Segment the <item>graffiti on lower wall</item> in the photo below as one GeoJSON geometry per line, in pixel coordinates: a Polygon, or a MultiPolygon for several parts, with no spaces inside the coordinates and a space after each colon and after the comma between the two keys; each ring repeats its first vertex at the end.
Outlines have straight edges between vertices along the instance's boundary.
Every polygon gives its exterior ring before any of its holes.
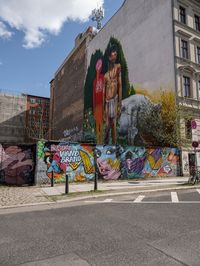
{"type": "Polygon", "coordinates": [[[49,178],[54,177],[55,182],[60,182],[65,181],[66,173],[69,177],[69,180],[77,182],[80,181],[93,180],[95,171],[94,167],[94,163],[93,150],[92,146],[88,145],[74,144],[76,145],[68,145],[60,143],[58,144],[45,143],[43,146],[43,151],[41,151],[41,143],[40,146],[40,150],[38,150],[38,155],[39,153],[40,159],[42,157],[46,165],[46,173],[49,178]]]}
{"type": "Polygon", "coordinates": [[[15,185],[22,185],[26,184],[30,185],[34,183],[35,163],[35,146],[33,145],[4,145],[0,144],[0,183],[2,184],[15,185]]]}
{"type": "Polygon", "coordinates": [[[117,146],[97,145],[95,149],[96,161],[98,177],[101,179],[108,180],[115,180],[119,179],[121,175],[120,166],[120,154],[119,152],[120,148],[121,147],[117,146]]]}
{"type": "Polygon", "coordinates": [[[128,146],[124,147],[120,145],[98,145],[94,146],[87,144],[45,143],[40,147],[41,143],[39,143],[40,148],[38,150],[38,165],[43,161],[43,172],[50,180],[53,174],[55,182],[64,182],[67,174],[71,182],[89,181],[93,179],[96,171],[99,179],[106,180],[131,179],[135,178],[154,177],[176,176],[178,173],[180,165],[179,164],[180,159],[179,150],[175,148],[154,148],[136,147],[128,146]]]}
{"type": "Polygon", "coordinates": [[[144,177],[153,177],[172,176],[176,175],[179,168],[179,151],[174,148],[152,148],[132,147],[128,147],[124,152],[121,157],[122,165],[122,175],[129,178],[144,177]]]}

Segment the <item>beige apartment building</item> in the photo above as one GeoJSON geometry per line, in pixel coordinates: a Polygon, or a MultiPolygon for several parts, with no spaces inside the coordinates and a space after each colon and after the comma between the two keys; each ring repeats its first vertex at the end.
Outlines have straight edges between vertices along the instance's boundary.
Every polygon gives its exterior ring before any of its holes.
{"type": "MultiPolygon", "coordinates": [[[[189,141],[182,146],[182,152],[183,172],[186,174],[191,166],[195,164],[195,157],[194,150],[192,146],[192,141],[200,141],[200,1],[192,1],[194,0],[182,1],[174,0],[174,25],[175,47],[175,66],[176,80],[177,102],[192,114],[192,118],[188,121],[187,117],[181,119],[181,137],[189,141]],[[191,120],[196,121],[196,125],[192,129],[191,120]]],[[[198,152],[196,156],[198,166],[200,166],[200,153],[198,152]]]]}

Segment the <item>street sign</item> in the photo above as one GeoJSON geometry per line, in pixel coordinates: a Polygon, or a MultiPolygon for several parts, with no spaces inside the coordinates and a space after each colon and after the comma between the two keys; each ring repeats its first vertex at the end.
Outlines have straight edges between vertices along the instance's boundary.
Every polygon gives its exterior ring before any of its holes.
{"type": "Polygon", "coordinates": [[[197,123],[194,119],[193,121],[192,119],[191,124],[192,129],[196,129],[197,127],[197,123]]]}
{"type": "Polygon", "coordinates": [[[197,141],[193,141],[192,143],[192,147],[195,148],[196,148],[200,145],[199,144],[197,141]]]}

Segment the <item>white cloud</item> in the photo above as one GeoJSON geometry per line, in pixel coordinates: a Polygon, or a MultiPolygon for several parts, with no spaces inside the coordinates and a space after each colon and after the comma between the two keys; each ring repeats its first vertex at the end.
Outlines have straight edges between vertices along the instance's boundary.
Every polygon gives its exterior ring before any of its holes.
{"type": "Polygon", "coordinates": [[[16,0],[0,0],[0,37],[6,38],[10,38],[12,35],[12,33],[6,29],[5,22],[12,28],[24,32],[24,48],[30,48],[39,47],[45,40],[47,34],[58,34],[62,27],[65,22],[70,20],[83,22],[87,21],[90,15],[92,10],[98,6],[102,6],[104,1],[105,0],[16,0]]]}
{"type": "Polygon", "coordinates": [[[6,39],[10,39],[12,35],[12,32],[9,31],[4,23],[0,21],[0,37],[6,39]]]}

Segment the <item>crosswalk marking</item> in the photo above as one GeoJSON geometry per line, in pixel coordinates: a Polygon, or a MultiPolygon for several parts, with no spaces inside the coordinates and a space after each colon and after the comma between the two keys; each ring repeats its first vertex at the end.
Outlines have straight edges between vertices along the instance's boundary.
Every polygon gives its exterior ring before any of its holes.
{"type": "Polygon", "coordinates": [[[171,192],[171,200],[174,204],[175,203],[179,202],[178,196],[176,192],[171,192]]]}
{"type": "MultiPolygon", "coordinates": [[[[112,201],[112,204],[123,203],[129,203],[127,204],[134,203],[139,203],[158,204],[167,204],[174,203],[191,204],[193,203],[200,204],[200,200],[198,201],[194,199],[193,201],[192,196],[190,201],[186,200],[185,201],[183,200],[179,201],[178,193],[174,191],[172,192],[170,192],[171,197],[171,201],[169,198],[169,201],[160,201],[160,199],[159,198],[157,202],[155,196],[152,197],[151,195],[136,195],[138,196],[134,199],[131,199],[131,196],[130,199],[131,200],[124,199],[126,200],[122,200],[114,198],[115,199],[108,198],[101,200],[94,200],[86,201],[84,202],[91,203],[111,203],[112,201]],[[143,200],[146,196],[149,200],[147,201],[143,201],[143,200]]],[[[194,195],[195,193],[199,193],[200,195],[200,189],[197,189],[193,190],[194,195]]],[[[159,194],[158,196],[160,196],[159,194]]],[[[166,194],[165,195],[166,197],[166,194]]]]}
{"type": "Polygon", "coordinates": [[[146,197],[144,195],[140,195],[133,201],[136,203],[142,202],[142,200],[146,197]]]}
{"type": "Polygon", "coordinates": [[[113,199],[105,199],[104,202],[109,202],[113,201],[113,199]]]}

